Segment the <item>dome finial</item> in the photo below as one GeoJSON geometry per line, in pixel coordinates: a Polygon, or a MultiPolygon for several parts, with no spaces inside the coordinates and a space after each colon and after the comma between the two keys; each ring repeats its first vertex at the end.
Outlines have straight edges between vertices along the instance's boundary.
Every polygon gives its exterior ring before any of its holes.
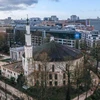
{"type": "Polygon", "coordinates": [[[27,25],[29,25],[28,13],[27,16],[27,25]]]}

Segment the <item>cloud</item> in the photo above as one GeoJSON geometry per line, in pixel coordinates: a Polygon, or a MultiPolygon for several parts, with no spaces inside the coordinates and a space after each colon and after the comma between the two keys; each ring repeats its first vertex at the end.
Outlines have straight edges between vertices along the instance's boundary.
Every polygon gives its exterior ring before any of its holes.
{"type": "Polygon", "coordinates": [[[5,11],[14,10],[25,9],[29,6],[31,6],[39,2],[37,1],[39,0],[0,0],[0,9],[1,11],[5,11]]]}
{"type": "MultiPolygon", "coordinates": [[[[8,11],[17,10],[21,10],[26,9],[26,8],[38,3],[39,0],[0,0],[0,11],[8,11]]],[[[58,2],[60,0],[52,0],[50,1],[54,1],[58,2]]]]}

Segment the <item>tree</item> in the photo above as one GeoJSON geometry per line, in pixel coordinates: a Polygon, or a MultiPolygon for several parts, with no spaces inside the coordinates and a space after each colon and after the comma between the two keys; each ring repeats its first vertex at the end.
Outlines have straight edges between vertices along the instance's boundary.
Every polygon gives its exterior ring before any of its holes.
{"type": "Polygon", "coordinates": [[[100,59],[100,46],[97,45],[97,46],[92,49],[91,51],[91,55],[95,58],[97,63],[96,66],[96,72],[98,72],[99,63],[100,59]]]}
{"type": "MultiPolygon", "coordinates": [[[[50,59],[49,58],[46,52],[44,52],[40,54],[39,58],[40,64],[38,66],[38,70],[34,70],[34,76],[35,84],[36,86],[40,86],[40,91],[39,100],[48,100],[47,91],[47,86],[48,74],[50,69],[48,67],[48,63],[50,59]]],[[[34,65],[35,65],[35,64],[34,63],[34,65]]]]}
{"type": "Polygon", "coordinates": [[[79,90],[80,92],[79,86],[81,83],[82,78],[83,74],[81,73],[80,68],[81,64],[77,65],[79,64],[77,62],[76,65],[74,72],[73,78],[76,84],[77,89],[78,99],[76,100],[79,100],[79,90]]]}
{"type": "MultiPolygon", "coordinates": [[[[65,99],[66,100],[71,100],[71,95],[70,91],[71,85],[71,68],[70,67],[72,66],[72,62],[70,61],[71,59],[70,57],[66,58],[64,58],[68,60],[66,65],[63,64],[65,63],[61,63],[62,66],[57,65],[59,66],[59,67],[63,72],[63,74],[64,72],[66,76],[67,74],[67,84],[66,91],[65,96],[66,94],[65,99]]],[[[66,85],[65,84],[65,86],[66,86],[66,85]]]]}
{"type": "Polygon", "coordinates": [[[86,97],[87,99],[88,91],[88,90],[90,87],[91,82],[90,71],[89,69],[85,69],[84,72],[84,79],[86,90],[86,97]]]}
{"type": "Polygon", "coordinates": [[[18,75],[17,81],[18,85],[22,87],[25,83],[25,76],[21,73],[22,74],[18,75]]]}
{"type": "Polygon", "coordinates": [[[6,34],[4,33],[0,33],[0,51],[4,53],[8,53],[9,49],[8,45],[7,44],[6,34]]]}
{"type": "Polygon", "coordinates": [[[18,31],[17,29],[15,36],[15,40],[17,44],[19,44],[24,45],[25,43],[25,34],[26,32],[22,30],[23,31],[18,31]]]}
{"type": "Polygon", "coordinates": [[[81,41],[80,46],[81,50],[85,50],[86,52],[87,48],[86,40],[83,41],[81,41]]]}
{"type": "Polygon", "coordinates": [[[11,84],[15,84],[15,79],[16,78],[12,77],[10,79],[11,84]]]}
{"type": "Polygon", "coordinates": [[[76,49],[79,49],[79,40],[77,38],[76,42],[76,46],[75,44],[76,49]]]}
{"type": "Polygon", "coordinates": [[[46,38],[43,39],[43,43],[47,43],[51,41],[50,40],[51,35],[49,34],[47,34],[46,38]]]}
{"type": "Polygon", "coordinates": [[[48,73],[49,71],[48,66],[47,66],[50,59],[47,54],[48,53],[44,52],[40,55],[40,60],[42,64],[41,65],[41,86],[43,94],[43,99],[41,100],[47,100],[48,96],[47,95],[47,87],[48,73]]]}
{"type": "Polygon", "coordinates": [[[71,82],[70,81],[70,73],[71,75],[70,71],[69,67],[70,69],[70,64],[68,65],[67,63],[66,68],[67,73],[66,71],[66,73],[68,77],[68,87],[66,96],[66,100],[71,100],[70,93],[71,82]]]}

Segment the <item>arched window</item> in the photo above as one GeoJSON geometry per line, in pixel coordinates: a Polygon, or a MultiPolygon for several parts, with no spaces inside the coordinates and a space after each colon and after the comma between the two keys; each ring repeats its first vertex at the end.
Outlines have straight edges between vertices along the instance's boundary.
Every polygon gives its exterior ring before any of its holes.
{"type": "Polygon", "coordinates": [[[53,64],[52,66],[52,72],[56,71],[55,70],[55,66],[53,64]]]}
{"type": "Polygon", "coordinates": [[[52,77],[52,74],[49,74],[49,78],[51,81],[52,77]]]}
{"type": "Polygon", "coordinates": [[[41,71],[41,65],[39,63],[38,68],[38,70],[41,71]]]}
{"type": "Polygon", "coordinates": [[[49,86],[52,86],[52,81],[50,81],[49,84],[49,86]]]}
{"type": "Polygon", "coordinates": [[[68,71],[68,64],[66,64],[66,71],[68,71]]]}
{"type": "Polygon", "coordinates": [[[64,85],[66,85],[66,81],[64,79],[63,84],[64,85]]]}
{"type": "Polygon", "coordinates": [[[63,73],[63,79],[67,78],[66,77],[65,73],[63,73]]]}
{"type": "Polygon", "coordinates": [[[56,73],[55,75],[55,79],[56,81],[58,77],[56,73]]]}
{"type": "Polygon", "coordinates": [[[59,85],[58,84],[57,80],[56,82],[55,80],[55,86],[59,85]]]}

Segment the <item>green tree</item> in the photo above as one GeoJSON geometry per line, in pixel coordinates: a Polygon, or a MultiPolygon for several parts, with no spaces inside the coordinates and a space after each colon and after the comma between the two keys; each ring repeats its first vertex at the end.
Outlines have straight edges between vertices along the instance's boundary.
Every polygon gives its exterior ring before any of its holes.
{"type": "Polygon", "coordinates": [[[97,62],[96,67],[96,72],[98,72],[99,63],[100,59],[100,46],[97,45],[97,46],[92,49],[91,51],[91,55],[96,59],[96,64],[97,62]]]}
{"type": "Polygon", "coordinates": [[[23,31],[16,31],[15,38],[16,43],[21,43],[23,46],[25,43],[25,33],[27,32],[23,31]]]}
{"type": "Polygon", "coordinates": [[[86,51],[87,50],[87,46],[86,41],[81,41],[80,46],[81,50],[85,50],[86,51]]]}
{"type": "Polygon", "coordinates": [[[22,87],[25,83],[25,76],[23,74],[19,74],[21,75],[18,75],[17,81],[18,85],[22,87]]]}
{"type": "Polygon", "coordinates": [[[15,84],[15,79],[16,78],[12,77],[10,79],[11,84],[15,84]]]}
{"type": "Polygon", "coordinates": [[[9,49],[8,45],[7,44],[6,34],[4,33],[0,33],[0,51],[4,53],[8,53],[9,49]]]}

